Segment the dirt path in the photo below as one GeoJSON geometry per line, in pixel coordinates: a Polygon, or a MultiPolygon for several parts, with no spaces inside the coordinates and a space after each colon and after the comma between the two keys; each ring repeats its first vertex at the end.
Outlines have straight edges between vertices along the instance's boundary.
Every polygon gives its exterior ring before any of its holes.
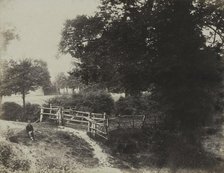
{"type": "Polygon", "coordinates": [[[17,122],[7,121],[0,120],[0,141],[4,141],[6,144],[11,146],[14,150],[19,159],[25,159],[31,162],[29,173],[40,173],[49,172],[48,166],[52,166],[51,172],[57,171],[57,165],[67,165],[71,168],[69,173],[135,173],[170,173],[166,168],[161,170],[154,168],[143,168],[139,169],[129,168],[124,170],[124,168],[116,168],[111,160],[116,159],[111,156],[104,151],[98,143],[89,137],[86,133],[86,131],[79,130],[67,127],[45,127],[45,125],[40,123],[34,125],[36,129],[36,135],[40,138],[35,141],[29,141],[24,130],[26,123],[21,123],[17,122]],[[14,143],[9,141],[5,137],[9,135],[10,131],[14,131],[15,134],[19,132],[18,137],[19,142],[14,143]],[[86,156],[82,154],[83,149],[79,151],[80,145],[85,145],[84,148],[87,147],[86,143],[90,145],[88,149],[91,154],[86,156]],[[57,135],[59,131],[62,136],[66,131],[68,139],[64,138],[59,139],[57,135]],[[71,154],[74,150],[76,151],[75,155],[71,154]],[[81,163],[76,159],[83,159],[81,163]],[[65,145],[66,139],[69,145],[65,145]],[[79,141],[80,142],[76,142],[80,139],[83,139],[79,141]],[[85,141],[85,143],[81,142],[80,141],[85,141]]]}
{"type": "Polygon", "coordinates": [[[85,131],[78,130],[66,127],[60,127],[61,131],[70,132],[79,137],[83,139],[90,144],[93,149],[93,151],[94,157],[98,159],[99,161],[99,167],[97,168],[81,170],[84,172],[98,173],[102,172],[109,173],[122,173],[122,171],[117,168],[113,168],[111,164],[109,163],[110,157],[110,156],[104,152],[103,151],[101,147],[93,140],[87,135],[85,131]]]}
{"type": "MultiPolygon", "coordinates": [[[[11,143],[7,140],[7,136],[10,136],[11,131],[13,134],[20,133],[24,130],[26,123],[24,123],[9,121],[0,120],[0,141],[5,142],[14,148],[19,158],[23,158],[29,160],[31,164],[30,166],[30,170],[32,173],[39,172],[40,166],[38,162],[44,158],[50,158],[48,159],[56,158],[56,156],[64,157],[66,155],[61,152],[69,152],[68,148],[58,149],[54,146],[50,147],[46,141],[46,139],[39,140],[36,142],[28,141],[28,145],[21,143],[22,142],[16,143],[11,143]]],[[[87,164],[85,165],[81,165],[77,163],[71,158],[71,164],[77,166],[73,169],[74,173],[84,173],[88,172],[93,173],[124,173],[117,168],[113,168],[109,161],[110,160],[110,156],[104,152],[100,146],[93,140],[87,135],[85,131],[75,129],[67,127],[60,127],[55,131],[59,131],[71,133],[80,138],[84,140],[91,146],[94,159],[95,158],[99,161],[97,166],[91,167],[87,164]]],[[[41,133],[42,130],[37,128],[38,130],[37,132],[41,133]]],[[[20,135],[19,134],[20,140],[23,140],[20,135]]],[[[41,123],[37,125],[42,127],[41,123]]],[[[49,140],[55,140],[50,138],[49,138],[49,140]]],[[[42,171],[44,171],[43,169],[42,167],[42,171]]]]}

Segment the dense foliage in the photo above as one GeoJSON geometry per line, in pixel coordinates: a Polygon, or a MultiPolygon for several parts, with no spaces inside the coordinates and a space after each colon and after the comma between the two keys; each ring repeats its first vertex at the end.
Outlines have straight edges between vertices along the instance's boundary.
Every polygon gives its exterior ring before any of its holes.
{"type": "MultiPolygon", "coordinates": [[[[0,90],[1,95],[22,94],[24,112],[25,110],[25,97],[29,92],[30,91],[35,91],[38,87],[43,87],[43,89],[47,89],[51,84],[50,80],[50,76],[47,68],[47,64],[44,62],[40,60],[23,59],[23,60],[18,61],[10,60],[4,74],[1,87],[0,90]]],[[[25,111],[24,114],[25,116],[25,111]]]]}
{"type": "Polygon", "coordinates": [[[12,102],[7,102],[2,105],[2,109],[3,113],[2,112],[1,118],[7,120],[19,120],[22,116],[22,108],[19,104],[12,102]]]}
{"type": "Polygon", "coordinates": [[[2,106],[2,112],[1,119],[9,120],[14,121],[24,121],[31,120],[33,122],[37,120],[39,118],[40,114],[40,110],[39,105],[35,104],[26,103],[25,115],[23,115],[23,109],[20,105],[13,102],[5,102],[2,106]]]}
{"type": "Polygon", "coordinates": [[[160,110],[164,112],[166,116],[166,122],[170,130],[175,129],[184,132],[197,130],[201,126],[216,113],[215,108],[222,86],[223,67],[224,15],[224,2],[217,0],[213,1],[205,0],[145,0],[141,1],[137,0],[101,0],[101,4],[98,12],[93,16],[78,16],[76,19],[67,21],[64,28],[60,45],[60,50],[64,53],[70,53],[73,57],[78,59],[75,74],[81,76],[82,80],[88,84],[99,83],[103,86],[111,91],[117,91],[124,92],[128,95],[138,95],[143,91],[149,90],[156,97],[155,101],[159,103],[160,110]]]}
{"type": "Polygon", "coordinates": [[[134,96],[120,97],[120,98],[115,104],[116,114],[127,115],[144,115],[149,116],[155,112],[158,112],[158,103],[154,102],[152,97],[153,96],[148,93],[146,94],[141,95],[143,96],[134,96]]]}
{"type": "Polygon", "coordinates": [[[110,94],[105,91],[99,90],[97,91],[88,91],[82,92],[78,94],[73,94],[73,96],[71,97],[66,96],[56,97],[51,99],[47,102],[48,106],[50,104],[58,106],[56,105],[58,105],[66,107],[71,107],[76,109],[77,110],[89,112],[102,113],[106,112],[104,113],[111,114],[114,109],[114,102],[110,94]]]}

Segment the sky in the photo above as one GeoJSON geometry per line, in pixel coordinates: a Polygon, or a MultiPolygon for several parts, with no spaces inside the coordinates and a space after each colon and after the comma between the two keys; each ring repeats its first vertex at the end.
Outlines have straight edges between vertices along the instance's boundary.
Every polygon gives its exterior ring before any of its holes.
{"type": "Polygon", "coordinates": [[[5,2],[0,4],[0,22],[1,28],[15,28],[15,32],[19,35],[19,39],[15,39],[11,41],[8,45],[6,50],[1,55],[3,59],[21,59],[26,58],[41,59],[47,62],[50,74],[51,74],[53,80],[57,74],[61,72],[65,72],[70,71],[72,67],[71,63],[72,59],[70,55],[59,55],[57,58],[58,52],[58,45],[60,41],[62,29],[64,24],[67,19],[74,19],[78,15],[86,14],[87,15],[92,15],[96,11],[99,4],[99,0],[4,0],[0,0],[5,2]]]}

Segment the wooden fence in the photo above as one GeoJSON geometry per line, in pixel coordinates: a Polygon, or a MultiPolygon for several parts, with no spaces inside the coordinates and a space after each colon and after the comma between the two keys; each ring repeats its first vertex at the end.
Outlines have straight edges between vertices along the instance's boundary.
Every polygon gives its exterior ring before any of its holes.
{"type": "Polygon", "coordinates": [[[104,138],[104,139],[108,139],[108,118],[106,114],[85,112],[81,111],[74,110],[73,108],[69,108],[57,107],[50,106],[50,108],[45,107],[41,107],[40,116],[40,122],[41,122],[45,119],[49,119],[54,121],[60,125],[66,125],[64,126],[71,124],[82,124],[87,126],[87,132],[95,136],[97,135],[104,138]]]}
{"type": "Polygon", "coordinates": [[[46,119],[52,120],[59,124],[60,125],[75,125],[79,124],[83,125],[87,127],[87,132],[92,135],[95,136],[99,136],[105,139],[108,139],[108,136],[109,132],[118,128],[141,128],[144,124],[145,120],[145,116],[143,115],[121,115],[114,117],[110,117],[110,119],[106,113],[94,113],[88,112],[78,111],[73,108],[66,108],[58,106],[50,106],[50,108],[45,107],[41,107],[40,116],[40,122],[44,121],[46,119]]]}

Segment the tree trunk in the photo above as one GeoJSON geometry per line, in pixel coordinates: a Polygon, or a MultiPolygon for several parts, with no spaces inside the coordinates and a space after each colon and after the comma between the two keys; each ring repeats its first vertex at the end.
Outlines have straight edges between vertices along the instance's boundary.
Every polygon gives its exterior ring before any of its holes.
{"type": "Polygon", "coordinates": [[[26,108],[25,97],[25,92],[22,93],[23,105],[23,114],[21,118],[21,120],[25,119],[26,108]]]}

